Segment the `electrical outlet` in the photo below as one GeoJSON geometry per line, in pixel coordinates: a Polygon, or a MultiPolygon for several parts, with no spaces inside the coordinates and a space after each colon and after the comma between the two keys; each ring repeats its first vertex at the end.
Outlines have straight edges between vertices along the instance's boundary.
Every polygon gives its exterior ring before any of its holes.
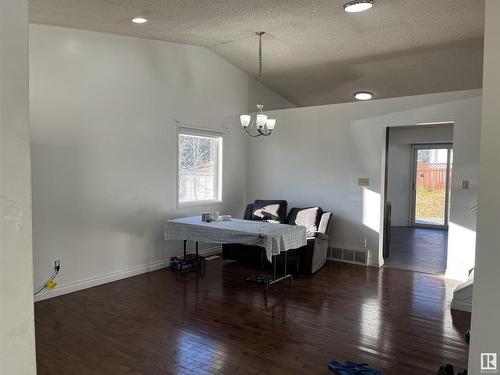
{"type": "Polygon", "coordinates": [[[369,178],[358,177],[358,186],[366,187],[369,186],[369,178]]]}
{"type": "Polygon", "coordinates": [[[470,181],[468,180],[461,180],[461,188],[464,189],[469,189],[470,187],[470,181]]]}

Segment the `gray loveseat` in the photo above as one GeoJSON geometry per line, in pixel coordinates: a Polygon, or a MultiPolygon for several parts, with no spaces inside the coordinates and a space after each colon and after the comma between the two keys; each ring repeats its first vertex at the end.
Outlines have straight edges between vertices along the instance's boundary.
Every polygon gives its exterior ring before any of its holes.
{"type": "MultiPolygon", "coordinates": [[[[327,255],[328,243],[328,235],[333,214],[330,212],[325,212],[319,207],[292,208],[287,216],[287,202],[284,200],[256,200],[253,204],[249,204],[245,211],[244,220],[271,220],[290,225],[301,225],[306,227],[307,235],[307,245],[300,248],[288,251],[288,257],[287,268],[294,273],[303,274],[312,274],[316,272],[325,264],[327,255]]],[[[243,264],[260,267],[265,266],[269,264],[264,249],[260,247],[238,244],[224,244],[222,247],[222,255],[224,260],[235,260],[243,264]]],[[[283,264],[284,257],[281,256],[277,262],[283,264]]]]}

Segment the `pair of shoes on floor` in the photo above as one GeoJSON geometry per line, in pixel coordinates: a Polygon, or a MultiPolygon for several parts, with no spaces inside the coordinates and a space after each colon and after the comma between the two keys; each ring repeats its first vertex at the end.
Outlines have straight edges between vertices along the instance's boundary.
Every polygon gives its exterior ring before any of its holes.
{"type": "MultiPolygon", "coordinates": [[[[447,365],[443,367],[443,366],[439,368],[437,375],[455,375],[453,366],[449,364],[447,364],[447,365]]],[[[463,372],[456,374],[459,375],[467,375],[467,370],[464,370],[463,372]]]]}
{"type": "Polygon", "coordinates": [[[368,364],[362,363],[357,363],[350,361],[346,361],[345,364],[342,364],[333,360],[328,363],[328,368],[334,372],[339,375],[384,375],[383,373],[375,369],[369,367],[368,364]]]}
{"type": "Polygon", "coordinates": [[[251,276],[246,277],[246,281],[259,284],[269,284],[272,280],[272,278],[265,276],[261,276],[254,274],[249,275],[251,276]]]}

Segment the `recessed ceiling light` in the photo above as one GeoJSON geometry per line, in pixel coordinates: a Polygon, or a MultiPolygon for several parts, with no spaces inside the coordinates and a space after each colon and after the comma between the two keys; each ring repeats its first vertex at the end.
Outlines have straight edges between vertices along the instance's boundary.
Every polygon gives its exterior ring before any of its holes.
{"type": "Polygon", "coordinates": [[[146,18],[142,17],[138,16],[140,17],[134,17],[132,20],[132,22],[138,24],[142,24],[148,22],[148,20],[146,18]]]}
{"type": "Polygon", "coordinates": [[[354,94],[354,96],[357,100],[366,101],[364,100],[369,100],[373,98],[373,94],[370,92],[364,91],[362,92],[358,92],[354,94]]]}
{"type": "Polygon", "coordinates": [[[365,11],[369,9],[373,6],[373,0],[354,0],[346,3],[343,5],[345,11],[351,13],[355,13],[365,11]]]}

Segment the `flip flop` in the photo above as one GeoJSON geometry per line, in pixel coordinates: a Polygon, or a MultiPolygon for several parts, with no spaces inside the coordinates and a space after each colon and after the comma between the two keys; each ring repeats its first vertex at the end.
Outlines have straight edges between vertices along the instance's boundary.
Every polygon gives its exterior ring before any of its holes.
{"type": "Polygon", "coordinates": [[[341,375],[351,375],[352,373],[347,367],[343,365],[338,362],[332,360],[332,361],[329,362],[328,367],[328,368],[336,373],[336,374],[341,375]]]}
{"type": "Polygon", "coordinates": [[[339,375],[383,375],[383,373],[375,369],[369,367],[369,365],[365,363],[357,363],[350,361],[348,361],[344,364],[331,360],[328,365],[328,368],[333,371],[339,375]]]}
{"type": "Polygon", "coordinates": [[[351,366],[354,368],[359,369],[363,375],[383,375],[383,373],[378,370],[371,368],[368,364],[364,363],[360,363],[358,364],[354,362],[350,361],[346,361],[346,365],[351,366]]]}

